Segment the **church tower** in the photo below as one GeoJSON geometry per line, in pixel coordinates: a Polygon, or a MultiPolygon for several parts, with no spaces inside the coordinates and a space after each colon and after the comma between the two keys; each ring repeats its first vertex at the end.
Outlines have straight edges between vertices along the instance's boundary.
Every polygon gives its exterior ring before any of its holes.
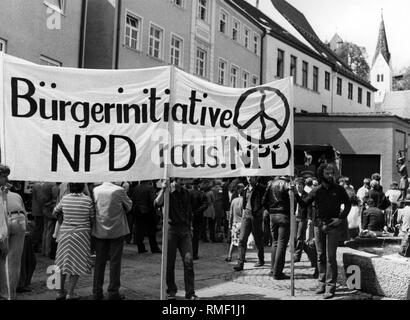
{"type": "Polygon", "coordinates": [[[386,93],[392,91],[393,73],[391,61],[391,55],[389,50],[388,45],[384,21],[383,18],[383,14],[382,12],[377,45],[375,54],[373,59],[372,64],[370,71],[370,79],[371,83],[374,87],[378,89],[375,95],[375,103],[382,103],[384,99],[386,93]]]}

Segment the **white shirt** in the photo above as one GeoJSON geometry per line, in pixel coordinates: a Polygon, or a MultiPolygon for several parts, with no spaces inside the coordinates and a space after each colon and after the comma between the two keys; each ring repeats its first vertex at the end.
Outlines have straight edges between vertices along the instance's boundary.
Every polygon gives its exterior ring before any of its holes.
{"type": "Polygon", "coordinates": [[[398,223],[402,223],[401,230],[403,232],[405,232],[410,229],[410,206],[406,204],[405,208],[401,209],[398,210],[398,216],[397,221],[398,223]]]}
{"type": "Polygon", "coordinates": [[[368,195],[369,191],[369,189],[368,189],[364,186],[362,186],[357,192],[357,196],[361,202],[363,202],[365,197],[368,195]]]}
{"type": "Polygon", "coordinates": [[[399,190],[393,190],[389,189],[385,194],[386,197],[388,197],[390,202],[396,204],[398,203],[398,198],[400,197],[401,193],[401,191],[399,190]]]}

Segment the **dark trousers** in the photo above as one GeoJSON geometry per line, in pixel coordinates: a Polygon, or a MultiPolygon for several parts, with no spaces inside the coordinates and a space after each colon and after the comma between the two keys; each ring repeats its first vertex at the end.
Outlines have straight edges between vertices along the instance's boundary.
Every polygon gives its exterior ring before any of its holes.
{"type": "Polygon", "coordinates": [[[152,253],[159,250],[156,238],[156,223],[154,214],[153,214],[141,215],[137,215],[136,218],[134,240],[136,243],[140,252],[145,251],[144,240],[144,236],[148,236],[150,248],[152,253]]]}
{"type": "Polygon", "coordinates": [[[199,248],[199,241],[201,234],[203,218],[202,214],[198,214],[200,215],[195,215],[193,218],[193,234],[192,241],[193,253],[193,257],[197,257],[198,256],[199,248]]]}
{"type": "Polygon", "coordinates": [[[110,263],[110,280],[108,288],[108,292],[109,296],[115,296],[119,294],[119,289],[121,285],[120,281],[121,269],[121,263],[122,255],[124,244],[124,237],[113,239],[103,239],[95,238],[96,259],[95,264],[93,287],[93,294],[99,296],[103,294],[104,275],[107,261],[111,262],[110,263]]]}
{"type": "Polygon", "coordinates": [[[272,243],[272,236],[270,224],[270,215],[268,211],[265,211],[263,215],[263,227],[264,241],[264,245],[266,246],[270,246],[272,243]]]}
{"type": "Polygon", "coordinates": [[[190,228],[185,226],[169,226],[168,239],[167,271],[166,273],[167,293],[174,294],[177,292],[177,287],[175,281],[175,266],[177,250],[179,251],[183,261],[184,271],[185,295],[189,297],[195,294],[194,287],[194,270],[193,263],[192,240],[192,236],[190,228]]]}
{"type": "Polygon", "coordinates": [[[42,243],[43,234],[44,222],[44,216],[34,216],[34,224],[35,222],[34,229],[32,235],[32,242],[34,251],[39,251],[42,243]]]}
{"type": "Polygon", "coordinates": [[[136,215],[134,211],[132,211],[127,214],[127,220],[130,232],[126,237],[125,235],[125,241],[129,244],[133,237],[134,245],[136,242],[136,238],[135,234],[136,226],[136,215]]]}
{"type": "Polygon", "coordinates": [[[243,217],[239,239],[238,248],[239,246],[239,263],[243,264],[245,260],[247,245],[248,238],[251,232],[252,232],[255,240],[255,244],[257,248],[258,252],[258,258],[260,262],[264,262],[264,252],[263,233],[262,229],[263,219],[263,214],[257,215],[251,215],[245,214],[243,217]]]}
{"type": "Polygon", "coordinates": [[[207,239],[207,229],[209,229],[209,239],[213,242],[215,242],[215,219],[207,217],[205,218],[204,231],[204,236],[203,240],[207,239]]]}
{"type": "Polygon", "coordinates": [[[271,265],[271,269],[274,276],[279,276],[283,274],[284,264],[285,266],[286,251],[290,236],[290,227],[289,218],[283,215],[279,214],[271,214],[270,217],[272,237],[271,265]]]}
{"type": "Polygon", "coordinates": [[[296,221],[296,228],[295,249],[295,253],[294,251],[295,258],[300,259],[304,250],[306,235],[307,223],[308,223],[307,219],[303,219],[297,218],[296,221]]]}
{"type": "Polygon", "coordinates": [[[336,255],[338,244],[340,240],[340,230],[341,224],[339,226],[328,231],[324,232],[321,227],[314,226],[315,237],[315,241],[318,258],[319,281],[319,285],[326,286],[326,291],[335,293],[338,272],[337,261],[336,255]]]}

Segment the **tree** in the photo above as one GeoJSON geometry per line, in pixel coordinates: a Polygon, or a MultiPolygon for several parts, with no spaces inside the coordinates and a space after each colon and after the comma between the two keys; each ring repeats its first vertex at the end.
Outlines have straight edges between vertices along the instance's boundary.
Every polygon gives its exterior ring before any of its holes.
{"type": "Polygon", "coordinates": [[[364,80],[369,81],[369,76],[370,68],[366,60],[367,58],[367,54],[366,49],[355,44],[350,42],[344,42],[335,50],[335,54],[350,67],[353,72],[358,76],[364,80]]]}
{"type": "Polygon", "coordinates": [[[410,67],[409,65],[403,72],[402,71],[400,76],[393,78],[393,90],[396,91],[410,90],[410,67]]]}

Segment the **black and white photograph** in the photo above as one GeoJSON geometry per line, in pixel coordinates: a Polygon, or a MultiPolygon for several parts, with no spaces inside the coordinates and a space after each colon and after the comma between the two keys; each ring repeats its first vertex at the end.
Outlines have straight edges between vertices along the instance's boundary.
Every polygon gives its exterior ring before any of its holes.
{"type": "Polygon", "coordinates": [[[255,315],[247,307],[247,302],[286,301],[288,310],[298,301],[410,300],[410,180],[407,167],[410,163],[410,42],[405,34],[410,28],[410,2],[406,0],[0,0],[0,300],[87,301],[158,301],[151,314],[167,319],[229,317],[244,319],[255,315]]]}

